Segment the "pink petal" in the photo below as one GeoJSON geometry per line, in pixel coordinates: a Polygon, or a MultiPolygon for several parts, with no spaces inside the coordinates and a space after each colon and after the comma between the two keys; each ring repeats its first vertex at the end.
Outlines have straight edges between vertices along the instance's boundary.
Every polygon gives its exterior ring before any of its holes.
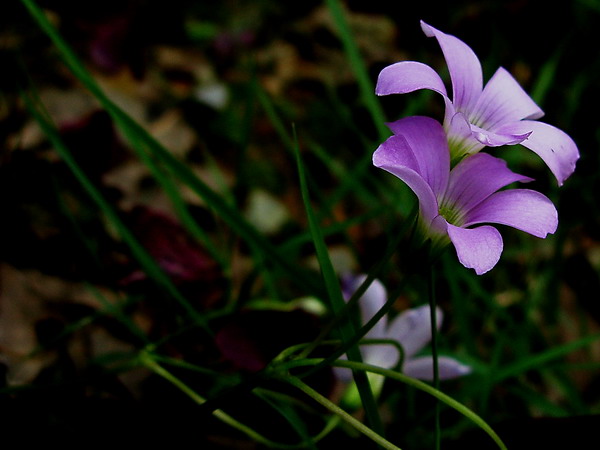
{"type": "MultiPolygon", "coordinates": [[[[429,343],[432,335],[431,330],[431,324],[430,309],[429,305],[424,305],[419,307],[410,309],[405,311],[395,318],[389,325],[387,335],[391,339],[395,339],[401,344],[404,350],[404,356],[405,360],[409,359],[429,343]]],[[[436,310],[436,320],[438,329],[440,328],[443,318],[443,313],[438,307],[436,310]]]]}
{"type": "Polygon", "coordinates": [[[447,132],[449,146],[452,159],[459,159],[467,155],[476,153],[485,146],[475,138],[470,124],[462,112],[454,112],[452,104],[446,104],[446,115],[444,123],[444,127],[447,132]]]}
{"type": "Polygon", "coordinates": [[[496,223],[510,226],[538,237],[543,238],[556,231],[558,223],[558,214],[552,202],[542,194],[536,191],[524,189],[513,189],[497,192],[492,195],[473,209],[467,216],[465,226],[481,223],[496,223]]]}
{"type": "MultiPolygon", "coordinates": [[[[399,358],[399,352],[396,346],[390,344],[370,345],[361,345],[360,348],[361,355],[364,363],[388,369],[392,369],[398,364],[399,358]]],[[[346,382],[353,381],[352,372],[349,368],[335,367],[333,369],[337,377],[346,382]]],[[[345,354],[340,356],[340,360],[347,360],[347,355],[345,354]]],[[[375,338],[371,336],[370,338],[375,338]]]]}
{"type": "Polygon", "coordinates": [[[474,269],[477,274],[480,275],[489,271],[495,266],[499,259],[503,249],[503,243],[500,233],[494,228],[490,226],[483,226],[471,229],[458,227],[448,223],[447,228],[450,239],[456,250],[458,258],[463,266],[474,269]]]}
{"type": "MultiPolygon", "coordinates": [[[[385,288],[379,280],[374,279],[358,301],[361,314],[361,323],[365,324],[384,306],[387,299],[387,294],[385,288]]],[[[344,291],[344,295],[347,302],[350,298],[363,283],[368,276],[362,275],[354,276],[350,275],[343,278],[344,291]]],[[[387,326],[387,316],[383,316],[365,336],[365,338],[384,338],[387,326]]]]}
{"type": "Polygon", "coordinates": [[[483,146],[496,147],[507,145],[513,145],[520,144],[530,136],[531,132],[517,133],[511,133],[507,128],[503,127],[495,132],[483,129],[475,125],[470,125],[473,138],[483,145],[483,146]]]}
{"type": "Polygon", "coordinates": [[[436,38],[443,52],[449,71],[452,82],[453,94],[452,99],[456,109],[467,113],[473,110],[475,104],[482,91],[483,85],[481,65],[477,57],[470,47],[460,40],[452,35],[448,35],[421,21],[421,26],[424,32],[427,36],[436,38]]]}
{"type": "Polygon", "coordinates": [[[471,122],[487,130],[493,130],[499,126],[524,119],[536,119],[542,117],[544,113],[512,76],[508,71],[500,67],[485,86],[482,93],[473,110],[470,117],[471,122]]]}
{"type": "Polygon", "coordinates": [[[459,139],[472,139],[472,134],[471,125],[463,113],[459,112],[455,112],[453,105],[450,103],[446,105],[446,109],[445,126],[447,123],[448,134],[459,139]]]}
{"type": "Polygon", "coordinates": [[[402,61],[386,67],[379,73],[376,89],[376,95],[402,94],[422,89],[429,89],[437,92],[447,97],[446,89],[442,80],[436,72],[430,67],[422,63],[413,61],[402,61]]]}
{"type": "MultiPolygon", "coordinates": [[[[390,344],[383,345],[367,345],[361,346],[361,351],[364,356],[363,361],[368,364],[389,369],[393,368],[398,364],[399,358],[399,352],[397,346],[390,344]]],[[[394,338],[391,336],[385,336],[391,339],[394,338]]]]}
{"type": "Polygon", "coordinates": [[[449,175],[450,159],[446,135],[440,123],[428,117],[418,116],[411,116],[399,120],[388,125],[395,135],[402,135],[411,149],[418,166],[418,172],[437,196],[446,189],[449,175]]]}
{"type": "Polygon", "coordinates": [[[451,172],[448,187],[442,203],[442,208],[446,202],[467,213],[474,207],[498,190],[514,182],[519,182],[533,181],[529,178],[512,172],[505,161],[485,153],[478,153],[462,160],[451,172]]]}
{"type": "Polygon", "coordinates": [[[568,135],[559,129],[545,123],[536,121],[524,120],[501,127],[497,132],[520,133],[531,132],[530,136],[525,140],[520,143],[540,156],[550,169],[557,179],[559,185],[562,185],[565,180],[574,172],[576,163],[579,158],[579,152],[575,143],[568,135]]]}
{"type": "MultiPolygon", "coordinates": [[[[366,324],[384,305],[387,299],[387,294],[385,289],[379,280],[373,280],[359,300],[359,304],[361,313],[361,323],[366,324]]],[[[360,351],[364,362],[370,364],[378,365],[382,367],[390,368],[397,364],[398,360],[398,351],[393,345],[365,345],[360,347],[360,351]],[[386,361],[390,361],[390,365],[380,365],[386,361]],[[380,362],[380,357],[385,358],[380,362]]],[[[342,287],[345,300],[348,301],[357,289],[362,285],[366,278],[366,275],[345,275],[342,280],[342,287]]],[[[387,316],[383,316],[364,337],[368,339],[386,338],[387,322],[387,316]]],[[[345,368],[335,367],[334,371],[340,379],[346,382],[352,381],[352,375],[351,370],[345,368]]],[[[348,359],[344,353],[339,359],[348,359]]]]}
{"type": "MultiPolygon", "coordinates": [[[[424,357],[415,358],[408,361],[403,365],[402,372],[411,377],[427,381],[433,381],[433,358],[430,356],[422,356],[424,357]]],[[[440,379],[444,380],[451,379],[466,375],[471,372],[471,368],[463,364],[452,358],[444,356],[440,356],[438,359],[438,370],[440,379]]]]}
{"type": "Polygon", "coordinates": [[[426,223],[430,223],[438,213],[438,206],[435,194],[429,185],[418,171],[418,165],[415,157],[404,136],[392,136],[382,143],[373,154],[373,162],[374,165],[391,173],[401,179],[416,195],[419,201],[420,209],[420,213],[423,219],[426,223]]]}

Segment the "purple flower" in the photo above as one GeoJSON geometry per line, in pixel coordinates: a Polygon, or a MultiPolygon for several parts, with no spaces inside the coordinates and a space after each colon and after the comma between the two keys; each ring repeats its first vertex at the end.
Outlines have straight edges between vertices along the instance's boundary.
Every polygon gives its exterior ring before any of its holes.
{"type": "MultiPolygon", "coordinates": [[[[433,361],[432,356],[416,356],[430,341],[432,336],[431,329],[430,309],[428,304],[405,311],[388,323],[386,315],[365,335],[365,339],[388,339],[397,341],[401,345],[404,354],[400,371],[406,375],[416,378],[429,381],[433,380],[433,361]]],[[[361,346],[361,354],[365,363],[389,369],[393,368],[400,362],[400,352],[396,346],[388,344],[384,345],[375,344],[361,346]]],[[[359,305],[363,324],[367,322],[383,307],[387,300],[386,290],[378,280],[374,280],[359,300],[359,305]]],[[[451,379],[470,373],[471,369],[454,359],[446,356],[439,356],[438,361],[440,379],[451,379]]],[[[344,295],[347,301],[367,277],[361,274],[360,276],[346,276],[343,281],[343,289],[344,295]]],[[[369,373],[373,389],[380,389],[385,377],[369,373]]],[[[336,368],[336,374],[344,381],[352,380],[350,369],[336,368]]],[[[437,329],[441,328],[442,318],[442,311],[436,308],[437,329]]]]}
{"type": "Polygon", "coordinates": [[[377,95],[384,95],[406,93],[421,89],[429,89],[439,93],[444,97],[446,108],[444,127],[448,135],[449,147],[454,161],[460,160],[463,156],[476,153],[485,146],[496,146],[520,144],[538,154],[551,170],[560,185],[573,173],[579,154],[576,145],[568,135],[553,126],[534,120],[543,116],[543,112],[505,69],[500,67],[484,87],[481,64],[472,49],[454,36],[445,34],[421,21],[422,29],[427,36],[436,38],[443,52],[451,78],[453,99],[449,98],[442,79],[430,66],[414,61],[398,62],[383,69],[379,76],[376,88],[377,95]]]}
{"type": "Polygon", "coordinates": [[[535,191],[523,189],[498,190],[516,181],[525,182],[532,179],[512,172],[503,160],[481,153],[466,157],[451,170],[447,139],[442,126],[431,118],[416,116],[402,119],[388,125],[394,134],[378,147],[373,156],[373,164],[393,174],[406,183],[417,196],[420,208],[419,218],[422,231],[437,248],[450,242],[454,245],[460,262],[466,267],[474,269],[477,274],[483,274],[493,268],[499,259],[503,248],[502,239],[497,229],[489,225],[471,226],[487,223],[508,225],[541,238],[555,231],[558,225],[557,212],[550,199],[535,191]]]}

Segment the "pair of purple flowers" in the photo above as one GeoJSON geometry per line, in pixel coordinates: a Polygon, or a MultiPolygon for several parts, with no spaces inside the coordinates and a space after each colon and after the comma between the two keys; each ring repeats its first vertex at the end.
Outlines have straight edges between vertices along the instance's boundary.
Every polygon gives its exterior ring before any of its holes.
{"type": "Polygon", "coordinates": [[[404,118],[387,125],[394,134],[379,146],[373,156],[373,164],[395,175],[408,185],[418,198],[420,209],[419,222],[423,232],[437,248],[452,243],[462,264],[480,274],[490,271],[499,260],[504,245],[499,231],[488,223],[507,225],[541,238],[555,232],[558,224],[557,212],[551,201],[539,192],[526,189],[499,190],[514,182],[528,182],[530,178],[512,172],[503,160],[479,151],[483,148],[519,144],[533,151],[545,162],[561,185],[573,172],[580,153],[572,139],[559,129],[536,120],[544,113],[505,69],[500,67],[484,87],[480,62],[470,47],[460,40],[421,22],[422,29],[427,36],[436,38],[444,54],[452,82],[452,100],[448,95],[442,79],[430,66],[414,61],[403,61],[384,68],[378,77],[376,95],[407,93],[422,89],[432,90],[442,95],[446,108],[443,126],[434,119],[418,116],[404,118]]]}

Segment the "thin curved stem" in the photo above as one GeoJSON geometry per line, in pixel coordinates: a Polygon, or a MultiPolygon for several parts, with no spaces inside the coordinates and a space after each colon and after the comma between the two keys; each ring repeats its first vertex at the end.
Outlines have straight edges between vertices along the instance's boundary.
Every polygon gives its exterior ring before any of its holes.
{"type": "MultiPolygon", "coordinates": [[[[331,364],[337,367],[341,367],[369,372],[376,373],[414,387],[431,395],[468,418],[478,426],[491,437],[501,450],[507,450],[506,446],[492,428],[478,415],[466,406],[432,386],[424,382],[395,371],[363,363],[343,360],[338,360],[331,364]]],[[[290,361],[277,368],[282,369],[290,369],[296,367],[313,366],[322,362],[324,358],[310,358],[312,359],[290,361]]]]}
{"type": "MultiPolygon", "coordinates": [[[[306,448],[306,443],[304,442],[297,444],[286,444],[280,443],[270,440],[243,423],[235,419],[228,414],[218,408],[217,410],[212,411],[213,416],[230,426],[238,430],[257,442],[272,448],[295,449],[306,448]]],[[[196,403],[200,405],[204,404],[206,400],[178,378],[155,361],[151,355],[146,352],[142,352],[139,356],[139,360],[142,365],[171,383],[191,398],[196,403]]],[[[321,433],[312,439],[315,442],[328,434],[335,425],[335,422],[329,422],[321,433]]]]}
{"type": "MultiPolygon", "coordinates": [[[[188,386],[160,365],[147,353],[143,352],[140,356],[139,359],[142,364],[153,372],[162,377],[174,385],[191,398],[196,404],[203,404],[207,400],[201,396],[188,386]]],[[[240,422],[230,416],[221,410],[215,410],[212,414],[218,419],[242,432],[256,441],[261,442],[272,447],[274,443],[240,422]]]]}
{"type": "MultiPolygon", "coordinates": [[[[433,385],[435,389],[439,390],[440,381],[439,378],[439,373],[437,335],[437,322],[436,311],[437,305],[435,293],[435,273],[433,263],[430,267],[429,278],[429,300],[431,324],[431,331],[432,337],[431,341],[433,365],[433,385]]],[[[434,407],[434,416],[435,426],[434,431],[435,449],[440,450],[441,446],[440,408],[440,403],[436,400],[434,407]]]]}
{"type": "Polygon", "coordinates": [[[300,380],[298,377],[289,377],[285,377],[284,380],[302,391],[314,400],[319,403],[363,434],[371,439],[383,448],[391,450],[402,450],[390,442],[356,419],[341,408],[300,380]]]}

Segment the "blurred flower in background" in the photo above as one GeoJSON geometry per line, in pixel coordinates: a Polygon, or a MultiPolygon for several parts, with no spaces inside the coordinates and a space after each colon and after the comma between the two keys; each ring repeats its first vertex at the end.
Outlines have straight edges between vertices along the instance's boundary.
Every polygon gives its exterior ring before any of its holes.
{"type": "MultiPolygon", "coordinates": [[[[361,345],[360,350],[364,363],[388,369],[393,369],[399,365],[399,370],[406,375],[416,378],[429,381],[433,380],[433,357],[429,355],[418,356],[431,340],[432,336],[430,310],[429,305],[423,305],[403,312],[389,322],[385,315],[369,331],[363,339],[386,339],[397,342],[402,349],[402,354],[394,343],[361,345]]],[[[361,317],[361,321],[364,325],[383,307],[388,300],[386,291],[380,280],[374,280],[358,301],[361,317]]],[[[471,369],[457,360],[447,356],[438,357],[440,379],[453,379],[470,373],[471,369]]],[[[346,275],[343,279],[343,290],[344,296],[347,302],[366,279],[366,275],[346,275]]],[[[369,373],[369,378],[373,390],[377,393],[381,390],[384,380],[384,376],[369,373]]],[[[351,370],[344,368],[334,368],[335,372],[339,379],[349,383],[352,379],[351,370]]],[[[441,309],[436,308],[437,328],[441,327],[443,318],[441,309]]]]}

